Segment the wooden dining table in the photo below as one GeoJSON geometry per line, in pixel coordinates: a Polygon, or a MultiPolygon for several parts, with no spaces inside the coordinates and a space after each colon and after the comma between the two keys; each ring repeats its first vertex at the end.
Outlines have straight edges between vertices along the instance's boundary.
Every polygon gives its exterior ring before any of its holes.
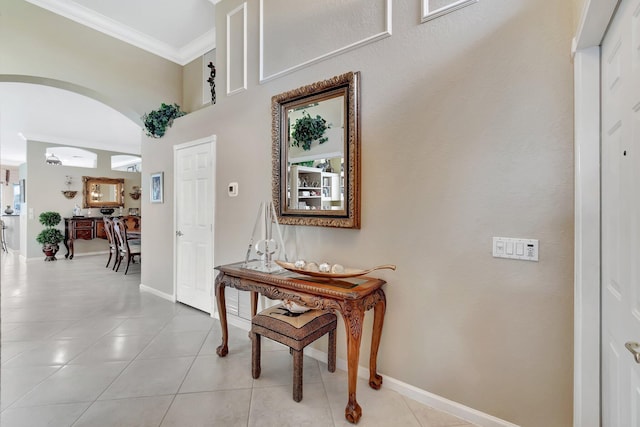
{"type": "Polygon", "coordinates": [[[215,281],[215,292],[222,331],[222,342],[216,351],[219,357],[225,357],[228,353],[228,330],[225,297],[225,288],[228,287],[251,292],[251,315],[255,316],[257,312],[257,296],[261,294],[271,299],[292,301],[303,306],[332,312],[337,311],[342,315],[345,325],[347,345],[348,385],[348,401],[345,410],[345,418],[352,423],[357,423],[362,415],[362,409],[356,400],[356,390],[360,347],[364,315],[367,310],[374,309],[374,316],[369,364],[369,387],[379,390],[384,379],[377,372],[377,358],[386,307],[386,298],[382,287],[386,282],[380,279],[365,276],[337,279],[310,277],[287,271],[271,274],[241,267],[242,262],[215,267],[219,272],[215,281]]]}

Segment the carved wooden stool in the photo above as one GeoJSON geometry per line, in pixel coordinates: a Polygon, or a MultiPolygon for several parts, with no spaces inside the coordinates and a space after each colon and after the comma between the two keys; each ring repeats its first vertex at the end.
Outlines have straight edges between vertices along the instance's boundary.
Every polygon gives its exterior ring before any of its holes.
{"type": "Polygon", "coordinates": [[[260,337],[264,336],[289,347],[293,357],[293,399],[297,402],[302,401],[303,377],[303,348],[329,332],[328,361],[328,372],[334,372],[336,367],[336,329],[337,319],[335,314],[318,310],[311,310],[304,313],[291,313],[281,304],[264,310],[253,317],[251,334],[252,344],[252,375],[254,379],[259,378],[261,371],[260,362],[261,354],[260,337]]]}

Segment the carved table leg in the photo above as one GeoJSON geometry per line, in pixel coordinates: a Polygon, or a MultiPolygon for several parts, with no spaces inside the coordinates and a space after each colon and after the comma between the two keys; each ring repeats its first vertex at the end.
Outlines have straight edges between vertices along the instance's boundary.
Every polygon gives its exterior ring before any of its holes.
{"type": "Polygon", "coordinates": [[[362,332],[362,325],[364,317],[364,310],[359,305],[346,303],[342,313],[345,325],[347,340],[348,374],[348,403],[345,409],[345,416],[348,421],[354,424],[358,422],[362,414],[362,410],[356,399],[356,392],[358,369],[359,355],[362,332]]]}
{"type": "Polygon", "coordinates": [[[254,291],[250,291],[251,299],[251,314],[252,318],[257,314],[258,298],[258,292],[254,291]]]}
{"type": "Polygon", "coordinates": [[[68,242],[71,236],[70,232],[69,231],[70,223],[69,225],[68,220],[65,219],[65,230],[63,244],[65,245],[66,251],[65,258],[69,258],[70,252],[69,244],[68,242]]]}
{"type": "Polygon", "coordinates": [[[64,258],[73,259],[74,255],[74,249],[73,240],[74,239],[70,238],[64,242],[67,249],[67,253],[64,258]]]}
{"type": "Polygon", "coordinates": [[[217,302],[219,314],[222,333],[222,344],[216,348],[216,352],[219,357],[225,357],[228,353],[228,331],[226,307],[225,294],[225,286],[223,282],[224,273],[220,273],[217,277],[215,283],[215,294],[217,302]]]}
{"type": "Polygon", "coordinates": [[[372,339],[370,357],[370,374],[369,383],[370,387],[377,390],[381,387],[383,380],[382,376],[377,373],[377,356],[380,343],[382,328],[383,328],[384,318],[386,307],[386,299],[383,289],[376,290],[376,295],[379,299],[374,307],[374,319],[372,335],[372,339]]]}
{"type": "MultiPolygon", "coordinates": [[[[258,292],[254,291],[250,291],[251,309],[251,318],[255,317],[257,313],[258,296],[258,292]]],[[[251,329],[248,334],[249,338],[253,340],[252,335],[251,329]]]]}

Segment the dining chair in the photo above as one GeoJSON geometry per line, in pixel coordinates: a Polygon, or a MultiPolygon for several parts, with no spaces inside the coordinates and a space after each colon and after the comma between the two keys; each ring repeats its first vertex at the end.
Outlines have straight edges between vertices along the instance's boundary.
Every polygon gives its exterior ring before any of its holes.
{"type": "Polygon", "coordinates": [[[135,244],[130,241],[127,237],[127,227],[125,222],[120,218],[114,218],[114,232],[118,246],[118,260],[114,271],[118,271],[121,263],[124,258],[128,259],[124,275],[127,274],[129,266],[133,259],[135,263],[135,257],[141,258],[141,247],[139,243],[135,244]]]}
{"type": "Polygon", "coordinates": [[[114,268],[118,260],[118,247],[115,235],[114,234],[114,228],[113,221],[109,216],[104,216],[103,219],[105,234],[106,234],[109,246],[109,255],[107,263],[105,267],[106,268],[108,267],[114,254],[115,255],[114,264],[114,268]]]}

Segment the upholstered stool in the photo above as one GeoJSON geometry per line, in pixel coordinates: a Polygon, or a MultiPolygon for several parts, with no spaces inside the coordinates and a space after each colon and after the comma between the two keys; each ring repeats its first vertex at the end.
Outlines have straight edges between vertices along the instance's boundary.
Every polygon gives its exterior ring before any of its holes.
{"type": "Polygon", "coordinates": [[[259,378],[261,372],[260,361],[261,356],[260,337],[264,336],[289,347],[293,357],[293,400],[299,403],[302,399],[303,377],[303,348],[329,332],[328,361],[328,370],[334,373],[336,361],[336,328],[337,320],[335,314],[316,310],[311,310],[304,313],[291,313],[281,304],[264,310],[253,317],[251,334],[252,344],[252,375],[254,379],[259,378]]]}

